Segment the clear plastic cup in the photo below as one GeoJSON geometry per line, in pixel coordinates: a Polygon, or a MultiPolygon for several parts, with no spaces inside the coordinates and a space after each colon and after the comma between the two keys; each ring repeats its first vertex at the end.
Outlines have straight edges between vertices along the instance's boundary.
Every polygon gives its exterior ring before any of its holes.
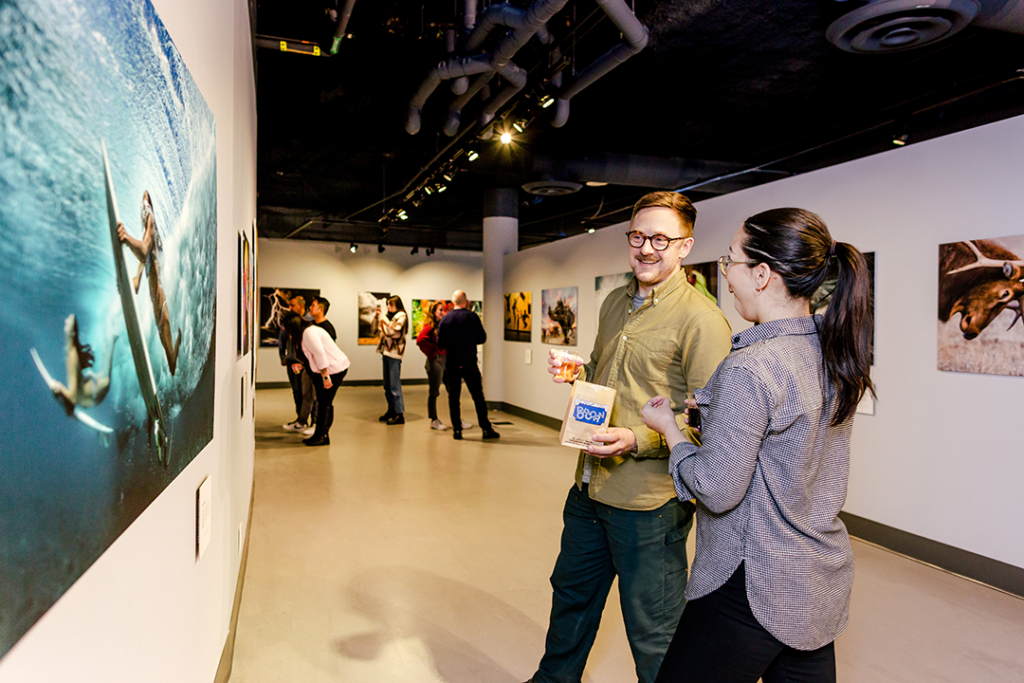
{"type": "Polygon", "coordinates": [[[560,361],[559,372],[556,376],[567,382],[570,382],[574,380],[576,372],[576,365],[574,360],[572,360],[571,355],[569,351],[560,351],[560,361]]]}

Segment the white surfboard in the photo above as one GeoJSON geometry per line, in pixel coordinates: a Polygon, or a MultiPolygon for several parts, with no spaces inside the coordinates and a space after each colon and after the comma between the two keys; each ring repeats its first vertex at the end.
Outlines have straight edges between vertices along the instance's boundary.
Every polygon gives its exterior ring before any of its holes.
{"type": "MultiPolygon", "coordinates": [[[[73,410],[73,416],[87,426],[102,434],[109,434],[114,431],[110,428],[100,423],[90,416],[80,406],[75,406],[73,410]]],[[[59,385],[59,384],[48,372],[44,365],[35,348],[31,348],[30,353],[37,368],[52,394],[59,385]]]]}

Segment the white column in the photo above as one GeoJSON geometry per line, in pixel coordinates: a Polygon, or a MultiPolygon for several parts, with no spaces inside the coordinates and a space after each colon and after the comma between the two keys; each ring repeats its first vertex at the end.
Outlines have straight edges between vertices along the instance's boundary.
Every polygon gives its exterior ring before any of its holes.
{"type": "Polygon", "coordinates": [[[503,402],[503,351],[504,347],[503,320],[504,291],[503,276],[503,259],[506,254],[518,251],[518,190],[513,188],[497,188],[485,192],[483,218],[483,274],[484,326],[488,336],[488,342],[484,348],[482,369],[484,393],[489,402],[503,402]]]}

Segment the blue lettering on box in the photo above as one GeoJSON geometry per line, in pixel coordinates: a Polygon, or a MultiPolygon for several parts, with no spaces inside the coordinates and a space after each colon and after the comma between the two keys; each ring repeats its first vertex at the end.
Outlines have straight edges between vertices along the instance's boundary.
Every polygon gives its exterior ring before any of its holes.
{"type": "Polygon", "coordinates": [[[601,425],[606,421],[608,407],[601,405],[583,401],[577,401],[574,405],[573,412],[573,416],[576,421],[588,424],[597,425],[601,425]]]}

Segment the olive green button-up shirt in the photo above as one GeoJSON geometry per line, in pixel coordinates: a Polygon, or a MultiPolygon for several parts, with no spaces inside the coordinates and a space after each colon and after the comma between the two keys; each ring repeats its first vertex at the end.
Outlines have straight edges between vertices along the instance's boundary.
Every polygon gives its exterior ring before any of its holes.
{"type": "MultiPolygon", "coordinates": [[[[592,457],[589,494],[592,499],[616,508],[636,510],[656,509],[675,497],[674,483],[668,471],[669,450],[662,436],[644,425],[641,418],[642,407],[649,398],[657,395],[668,396],[680,427],[684,426],[685,399],[704,386],[731,348],[731,328],[722,311],[687,282],[685,272],[681,271],[651,291],[638,309],[632,310],[638,284],[635,279],[610,293],[601,307],[598,332],[593,351],[581,379],[613,388],[617,391],[609,426],[631,428],[637,439],[636,455],[600,458],[592,457]]],[[[581,452],[576,473],[576,484],[581,487],[586,455],[581,452]]]]}

